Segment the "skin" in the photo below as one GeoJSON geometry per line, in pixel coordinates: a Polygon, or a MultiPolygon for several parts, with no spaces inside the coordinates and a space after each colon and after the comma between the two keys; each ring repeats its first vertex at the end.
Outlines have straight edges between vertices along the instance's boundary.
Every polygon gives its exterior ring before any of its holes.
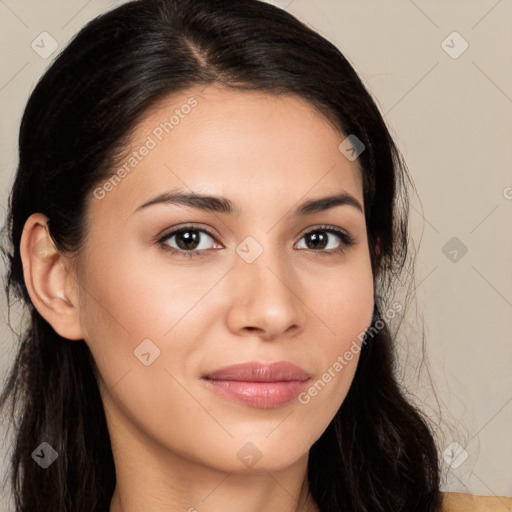
{"type": "Polygon", "coordinates": [[[45,229],[46,217],[38,212],[27,219],[21,243],[26,285],[36,308],[60,335],[71,340],[84,339],[94,356],[118,475],[110,512],[162,511],[216,512],[315,511],[317,506],[308,498],[307,465],[309,449],[325,430],[347,394],[357,366],[358,354],[306,405],[297,400],[280,407],[261,409],[234,402],[207,389],[200,376],[229,365],[252,361],[290,361],[310,372],[317,381],[370,325],[373,308],[373,281],[364,214],[349,204],[301,217],[291,216],[292,210],[305,200],[347,192],[364,205],[359,162],[349,160],[337,149],[344,137],[311,104],[291,95],[276,96],[261,92],[240,92],[212,85],[206,89],[195,88],[165,99],[144,118],[132,135],[129,152],[141,147],[156,127],[193,96],[198,103],[104,198],[88,197],[86,243],[79,258],[56,252],[45,229]],[[240,210],[238,214],[199,211],[190,207],[161,204],[134,211],[151,198],[176,188],[229,198],[240,210]],[[165,251],[165,244],[179,250],[178,235],[158,245],[157,238],[188,223],[213,231],[215,239],[199,231],[203,256],[189,258],[165,251]],[[304,235],[325,223],[349,232],[356,242],[343,253],[332,253],[344,243],[336,234],[328,234],[328,245],[318,248],[304,235]],[[134,350],[148,337],[161,353],[148,367],[135,357],[134,350]],[[264,251],[250,264],[235,249],[250,235],[264,251]],[[249,468],[236,454],[249,442],[262,457],[249,468]]]}

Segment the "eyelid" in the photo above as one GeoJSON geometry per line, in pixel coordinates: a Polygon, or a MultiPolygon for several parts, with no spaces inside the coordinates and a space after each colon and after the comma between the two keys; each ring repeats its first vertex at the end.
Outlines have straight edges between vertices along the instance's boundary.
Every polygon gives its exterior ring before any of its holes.
{"type": "Polygon", "coordinates": [[[333,225],[326,224],[322,224],[311,227],[306,228],[305,230],[301,232],[300,238],[304,237],[303,236],[312,232],[319,231],[335,232],[335,234],[343,234],[346,238],[352,242],[355,242],[355,237],[349,233],[346,229],[333,225]]]}
{"type": "Polygon", "coordinates": [[[165,240],[166,239],[180,231],[187,229],[194,229],[198,231],[204,231],[213,238],[215,238],[218,243],[217,237],[209,227],[205,227],[202,225],[197,225],[192,223],[188,224],[186,223],[182,225],[179,224],[166,229],[156,236],[157,241],[165,240]]]}

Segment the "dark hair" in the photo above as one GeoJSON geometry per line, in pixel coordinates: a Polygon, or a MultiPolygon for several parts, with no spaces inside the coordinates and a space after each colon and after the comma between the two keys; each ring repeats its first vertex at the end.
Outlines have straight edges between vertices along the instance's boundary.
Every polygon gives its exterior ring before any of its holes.
{"type": "Polygon", "coordinates": [[[30,323],[20,337],[21,344],[0,400],[3,409],[11,398],[11,417],[16,429],[10,476],[17,512],[79,512],[108,511],[115,484],[115,469],[103,406],[95,375],[95,364],[84,340],[70,342],[58,335],[33,306],[25,286],[19,245],[25,221],[34,212],[44,213],[50,220],[50,233],[59,251],[79,252],[84,243],[87,200],[95,186],[108,176],[139,121],[164,97],[197,85],[220,84],[238,90],[258,90],[273,94],[295,94],[320,110],[344,135],[354,134],[366,147],[358,158],[362,173],[365,215],[375,287],[375,305],[371,335],[364,338],[358,366],[352,385],[336,416],[310,450],[308,472],[311,494],[323,512],[340,511],[363,512],[436,512],[440,506],[440,482],[438,453],[428,419],[407,398],[395,374],[394,335],[382,311],[407,264],[409,248],[407,184],[411,183],[407,169],[376,105],[351,65],[335,46],[282,9],[256,0],[137,0],[125,4],[92,20],[77,34],[42,77],[32,93],[23,115],[19,137],[19,162],[4,228],[8,233],[10,247],[1,249],[8,259],[7,297],[13,292],[30,310],[30,323]],[[58,463],[43,471],[30,455],[43,439],[59,453],[58,463]]]}

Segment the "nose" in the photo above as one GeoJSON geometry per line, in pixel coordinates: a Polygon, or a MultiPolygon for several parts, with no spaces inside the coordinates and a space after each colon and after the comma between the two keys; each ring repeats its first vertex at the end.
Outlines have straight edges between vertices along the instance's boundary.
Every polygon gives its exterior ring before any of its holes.
{"type": "Polygon", "coordinates": [[[303,293],[300,282],[294,269],[276,250],[265,249],[258,258],[249,263],[241,257],[237,257],[234,269],[229,273],[230,301],[230,306],[227,319],[229,329],[237,335],[256,336],[266,341],[293,335],[303,328],[306,315],[306,306],[302,297],[303,293]]]}

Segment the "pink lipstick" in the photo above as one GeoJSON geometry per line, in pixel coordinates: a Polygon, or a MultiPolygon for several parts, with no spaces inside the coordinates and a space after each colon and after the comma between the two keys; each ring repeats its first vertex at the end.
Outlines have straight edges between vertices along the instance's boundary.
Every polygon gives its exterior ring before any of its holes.
{"type": "Polygon", "coordinates": [[[273,408],[281,406],[295,399],[305,388],[311,376],[307,371],[291,363],[282,361],[280,362],[268,363],[250,362],[226,367],[203,376],[205,382],[209,389],[229,399],[257,408],[273,408]]]}

